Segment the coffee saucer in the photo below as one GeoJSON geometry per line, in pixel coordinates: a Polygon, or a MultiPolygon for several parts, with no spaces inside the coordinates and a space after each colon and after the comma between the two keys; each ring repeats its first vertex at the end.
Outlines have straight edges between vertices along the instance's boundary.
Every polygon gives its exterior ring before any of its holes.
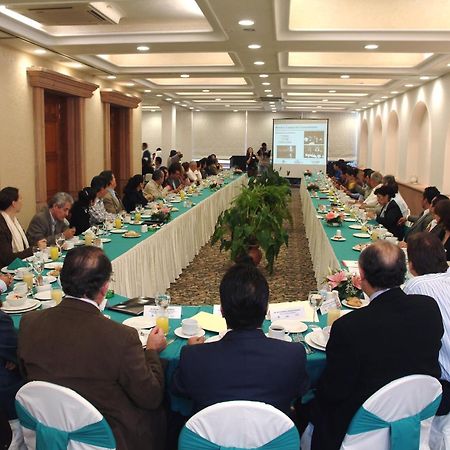
{"type": "MultiPolygon", "coordinates": [[[[288,342],[292,342],[292,339],[287,333],[284,338],[284,341],[288,342]]],[[[269,336],[269,333],[266,333],[266,337],[274,339],[282,340],[280,339],[269,336]]]]}
{"type": "Polygon", "coordinates": [[[175,335],[179,337],[184,339],[188,339],[192,337],[201,337],[205,335],[205,330],[201,329],[199,329],[197,333],[193,335],[187,335],[182,332],[182,327],[179,327],[174,330],[175,335]]]}
{"type": "Polygon", "coordinates": [[[336,236],[332,236],[334,237],[331,237],[331,240],[339,242],[340,241],[345,241],[346,239],[346,238],[342,236],[340,237],[336,236]]]}

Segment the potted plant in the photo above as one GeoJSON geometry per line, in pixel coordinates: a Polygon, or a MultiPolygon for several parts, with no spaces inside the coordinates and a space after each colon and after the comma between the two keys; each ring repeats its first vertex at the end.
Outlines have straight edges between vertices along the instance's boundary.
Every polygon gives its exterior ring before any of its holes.
{"type": "Polygon", "coordinates": [[[220,215],[212,239],[212,245],[220,240],[220,250],[229,250],[231,259],[237,261],[244,256],[253,252],[254,246],[258,246],[264,252],[267,262],[269,273],[273,272],[274,262],[282,246],[288,244],[288,234],[285,228],[285,220],[291,220],[288,204],[290,190],[287,185],[263,185],[259,183],[253,183],[251,187],[243,188],[241,193],[234,201],[231,207],[220,215]]]}

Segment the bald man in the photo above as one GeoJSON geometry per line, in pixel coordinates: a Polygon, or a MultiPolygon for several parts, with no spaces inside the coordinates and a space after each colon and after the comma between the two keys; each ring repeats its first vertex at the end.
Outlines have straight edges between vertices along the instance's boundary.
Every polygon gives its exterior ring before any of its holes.
{"type": "Polygon", "coordinates": [[[359,266],[363,289],[370,299],[369,305],[344,316],[337,320],[332,328],[330,338],[326,348],[327,364],[319,383],[315,400],[309,406],[310,420],[315,424],[311,449],[330,450],[339,449],[348,427],[353,416],[366,399],[386,384],[398,378],[414,374],[424,374],[439,378],[441,372],[438,359],[443,331],[442,319],[437,303],[430,297],[422,295],[407,295],[399,287],[404,281],[406,270],[405,255],[397,246],[385,241],[379,241],[362,252],[359,261],[359,266]],[[427,330],[422,333],[417,330],[427,330]]]}

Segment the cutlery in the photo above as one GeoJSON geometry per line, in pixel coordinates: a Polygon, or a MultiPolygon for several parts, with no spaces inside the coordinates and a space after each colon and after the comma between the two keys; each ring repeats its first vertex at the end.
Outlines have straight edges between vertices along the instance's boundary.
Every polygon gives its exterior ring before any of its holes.
{"type": "Polygon", "coordinates": [[[304,346],[306,354],[309,355],[313,353],[314,353],[314,351],[306,342],[303,333],[299,333],[293,338],[294,342],[300,342],[304,346]]]}

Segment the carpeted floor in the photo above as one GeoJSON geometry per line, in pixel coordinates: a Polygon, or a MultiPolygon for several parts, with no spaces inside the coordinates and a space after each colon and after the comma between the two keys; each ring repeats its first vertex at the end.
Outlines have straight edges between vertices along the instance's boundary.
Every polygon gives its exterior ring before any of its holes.
{"type": "MultiPolygon", "coordinates": [[[[316,289],[316,285],[307,240],[304,229],[300,202],[299,189],[292,188],[291,212],[293,219],[293,224],[289,226],[289,248],[282,248],[279,256],[274,265],[274,273],[270,276],[265,269],[265,259],[262,260],[260,267],[269,282],[270,290],[270,301],[275,302],[299,300],[306,300],[309,291],[316,289]]],[[[229,252],[220,252],[218,244],[214,246],[207,244],[201,250],[194,260],[182,273],[178,280],[170,286],[169,292],[174,304],[219,304],[219,284],[224,273],[233,263],[229,260],[229,252]]]]}

